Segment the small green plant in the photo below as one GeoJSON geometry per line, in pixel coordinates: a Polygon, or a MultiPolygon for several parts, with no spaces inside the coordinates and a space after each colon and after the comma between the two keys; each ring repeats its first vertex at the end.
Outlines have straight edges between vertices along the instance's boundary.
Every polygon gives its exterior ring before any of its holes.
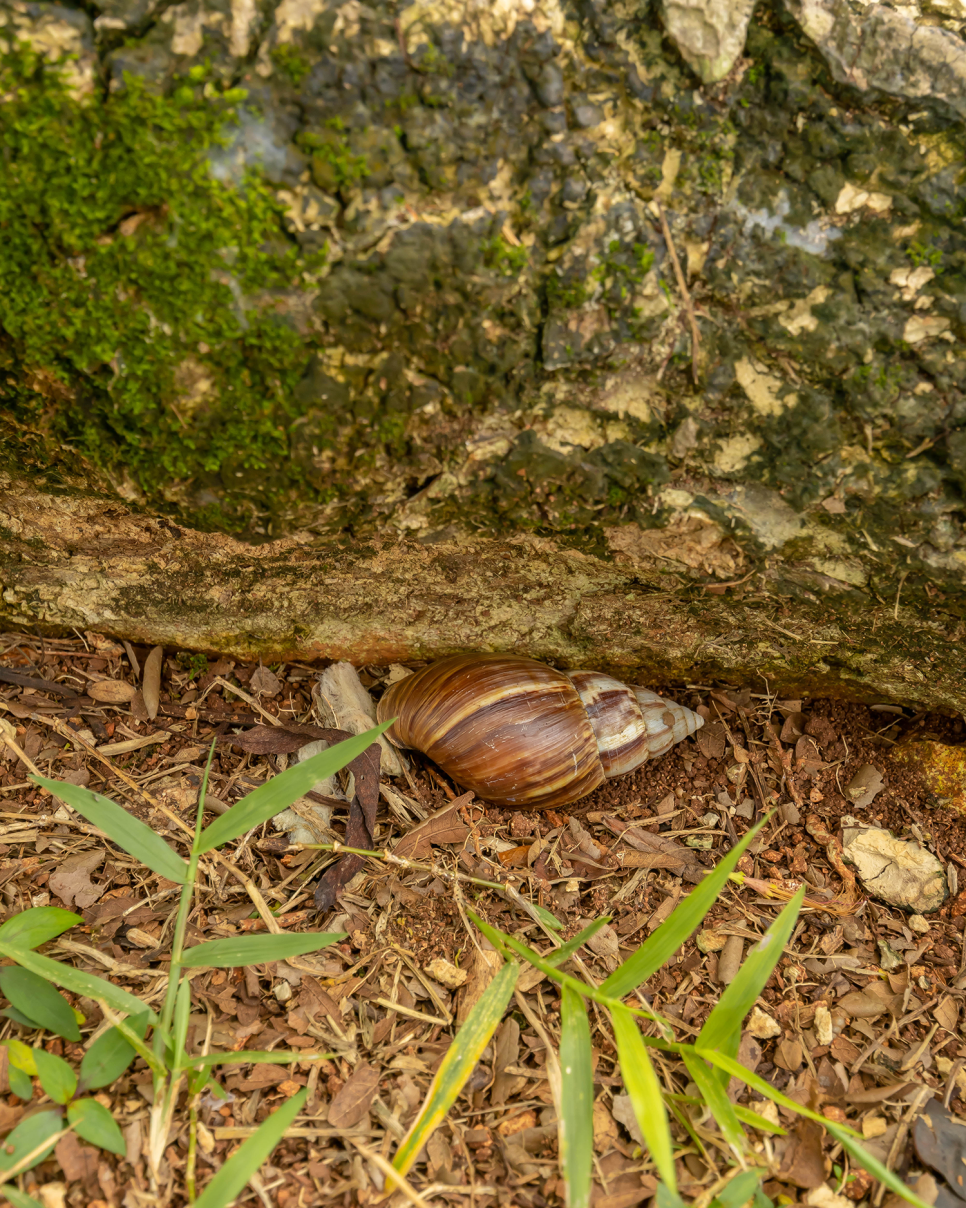
{"type": "Polygon", "coordinates": [[[940,248],[931,243],[926,244],[918,240],[913,240],[907,249],[906,254],[915,267],[926,266],[933,268],[937,275],[941,274],[943,270],[942,265],[943,256],[940,248]]]}
{"type": "Polygon", "coordinates": [[[299,135],[298,143],[311,153],[313,175],[319,187],[335,190],[343,187],[356,185],[371,174],[365,156],[351,151],[344,124],[339,117],[327,119],[322,130],[309,131],[299,135]]]}
{"type": "Polygon", "coordinates": [[[515,937],[492,927],[470,910],[468,917],[506,960],[448,1048],[421,1108],[392,1161],[396,1171],[405,1176],[434,1129],[440,1124],[482,1055],[512,997],[523,960],[556,983],[561,993],[559,1056],[548,1051],[547,1074],[559,1121],[559,1152],[568,1208],[588,1208],[591,1199],[593,1164],[593,1071],[589,1009],[592,1003],[609,1017],[623,1080],[638,1126],[659,1177],[657,1208],[685,1208],[677,1187],[674,1138],[669,1124],[673,1115],[700,1152],[706,1151],[691,1119],[696,1110],[709,1110],[735,1163],[709,1202],[719,1208],[738,1208],[753,1199],[754,1208],[771,1208],[760,1187],[765,1174],[744,1128],[784,1136],[784,1130],[750,1109],[732,1102],[726,1093],[730,1078],[740,1079],[762,1097],[824,1126],[852,1159],[916,1208],[926,1207],[904,1182],[862,1147],[854,1130],[829,1120],[783,1094],[737,1060],[742,1025],[775,968],[794,929],[804,895],[803,887],[785,906],[749,954],[734,980],[725,988],[693,1043],[678,1042],[668,1022],[634,992],[669,961],[705,918],[736,868],[737,861],[764,824],[760,823],[731,850],[652,935],[598,987],[562,969],[609,919],[602,917],[562,944],[553,925],[544,929],[557,948],[542,955],[515,937]],[[663,1087],[651,1054],[680,1061],[697,1093],[684,1096],[663,1087]]]}
{"type": "Polygon", "coordinates": [[[187,1051],[191,995],[188,970],[252,965],[303,955],[344,939],[344,933],[288,933],[239,936],[184,946],[200,858],[252,829],[293,803],[319,780],[345,767],[387,728],[387,723],[318,754],[264,783],[204,828],[203,809],[214,743],[199,793],[193,842],[186,860],[156,832],[113,801],[82,787],[34,776],[32,780],[100,829],[109,839],[161,877],[182,887],[173,935],[167,988],[159,1015],[132,994],[109,981],[39,953],[34,949],[82,920],[70,911],[36,907],[12,918],[0,926],[0,955],[16,963],[0,971],[0,988],[11,1004],[4,1014],[26,1027],[46,1029],[75,1044],[81,1040],[76,1013],[54,986],[97,1001],[109,1026],[89,1044],[76,1074],[69,1062],[43,1048],[15,1040],[6,1041],[10,1089],[21,1098],[32,1099],[34,1077],[51,1105],[22,1121],[9,1135],[0,1156],[0,1186],[15,1208],[39,1208],[37,1201],[9,1181],[45,1159],[68,1128],[102,1148],[124,1153],[120,1130],[106,1108],[85,1093],[114,1081],[139,1056],[152,1072],[153,1091],[146,1156],[155,1192],[179,1094],[187,1090],[190,1123],[186,1178],[189,1201],[203,1208],[228,1208],[275,1146],[306,1101],[303,1090],[272,1114],[221,1167],[196,1200],[195,1187],[198,1100],[203,1090],[222,1094],[212,1072],[219,1066],[253,1062],[283,1064],[324,1059],[324,1053],[246,1051],[202,1054],[187,1051]]]}

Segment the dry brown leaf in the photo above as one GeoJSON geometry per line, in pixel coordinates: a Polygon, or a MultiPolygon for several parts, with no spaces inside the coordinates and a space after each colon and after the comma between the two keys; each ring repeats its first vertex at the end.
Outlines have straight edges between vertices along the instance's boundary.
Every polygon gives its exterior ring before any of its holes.
{"type": "Polygon", "coordinates": [[[275,697],[282,689],[282,685],[277,676],[269,669],[260,665],[253,673],[249,682],[250,691],[257,696],[275,697]]]}
{"type": "Polygon", "coordinates": [[[104,680],[90,683],[87,690],[92,699],[101,703],[118,704],[128,703],[138,693],[135,686],[122,680],[106,679],[104,680]]]}
{"type": "Polygon", "coordinates": [[[727,741],[727,735],[724,725],[719,721],[713,721],[708,723],[696,733],[695,740],[702,755],[707,759],[720,759],[724,754],[727,741]]]}
{"type": "Polygon", "coordinates": [[[394,854],[402,857],[420,859],[431,855],[432,844],[462,843],[469,833],[469,828],[459,815],[459,809],[470,804],[474,796],[473,792],[467,792],[439,810],[401,837],[393,849],[394,854]]]}
{"type": "Polygon", "coordinates": [[[149,720],[155,720],[160,704],[160,688],[163,657],[163,647],[157,646],[152,649],[145,660],[142,678],[142,695],[149,720]]]}
{"type": "Polygon", "coordinates": [[[68,907],[73,905],[82,910],[93,905],[104,893],[106,886],[97,886],[91,882],[90,873],[100,865],[106,854],[104,848],[67,857],[49,877],[49,887],[68,907]]]}
{"type": "Polygon", "coordinates": [[[69,1182],[80,1181],[86,1182],[96,1176],[98,1161],[98,1151],[92,1147],[83,1145],[74,1132],[68,1132],[56,1143],[55,1154],[63,1172],[69,1182]]]}
{"type": "Polygon", "coordinates": [[[458,1022],[462,1023],[468,1015],[502,965],[504,959],[496,952],[491,950],[479,951],[474,945],[467,968],[470,977],[461,989],[457,1015],[458,1022]]]}
{"type": "Polygon", "coordinates": [[[875,798],[884,786],[884,779],[881,772],[871,764],[865,764],[859,767],[846,788],[846,792],[853,805],[859,808],[865,808],[872,804],[875,798]]]}
{"type": "Polygon", "coordinates": [[[362,1122],[368,1115],[370,1107],[376,1095],[380,1076],[376,1068],[363,1061],[357,1067],[351,1076],[333,1098],[329,1106],[328,1127],[339,1129],[350,1128],[362,1122]]]}
{"type": "Polygon", "coordinates": [[[816,1122],[799,1118],[795,1123],[778,1172],[778,1179],[804,1189],[820,1187],[825,1181],[825,1167],[822,1147],[823,1129],[816,1122]]]}

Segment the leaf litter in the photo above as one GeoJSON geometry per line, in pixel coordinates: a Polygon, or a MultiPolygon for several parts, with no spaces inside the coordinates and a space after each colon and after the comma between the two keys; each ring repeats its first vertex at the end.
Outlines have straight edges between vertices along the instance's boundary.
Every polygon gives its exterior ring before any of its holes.
{"type": "MultiPolygon", "coordinates": [[[[738,1059],[790,1098],[858,1131],[873,1154],[912,1183],[958,1199],[956,1156],[966,1132],[966,1049],[961,1032],[965,974],[966,891],[959,888],[966,832],[956,787],[966,779],[961,721],[829,701],[790,701],[713,684],[690,692],[707,725],[668,756],[563,811],[528,814],[483,807],[417,755],[390,781],[362,756],[324,804],[337,842],[396,858],[374,859],[293,844],[267,823],[234,841],[237,878],[213,863],[187,926],[191,944],[267,929],[252,889],[286,930],[342,931],[348,938],[317,955],[238,969],[200,969],[192,978],[188,1042],[198,1048],[327,1051],[324,1062],[234,1065],[221,1080],[229,1098],[203,1102],[199,1137],[199,1177],[208,1178],[274,1109],[305,1087],[306,1105],[240,1202],[375,1204],[385,1184],[384,1168],[421,1107],[453,1035],[503,964],[469,922],[468,909],[540,950],[548,913],[563,941],[606,913],[611,920],[574,959],[597,985],[655,929],[753,821],[776,811],[697,934],[641,987],[646,1000],[684,1040],[696,1035],[738,964],[802,883],[806,904],[786,950],[746,1023],[738,1059]],[[929,853],[949,885],[946,901],[922,914],[888,905],[848,865],[842,836],[874,829],[929,853]]],[[[295,663],[269,667],[129,645],[87,633],[74,641],[8,635],[0,640],[0,719],[16,747],[0,746],[0,889],[7,918],[33,905],[73,906],[85,919],[42,951],[113,980],[155,1006],[160,998],[178,887],[105,842],[99,832],[29,783],[21,753],[46,776],[89,787],[119,802],[170,840],[193,811],[209,743],[217,742],[208,794],[214,815],[278,773],[307,742],[340,737],[318,694],[318,668],[295,663]]],[[[507,1012],[450,1112],[409,1171],[410,1184],[428,1199],[461,1204],[556,1205],[564,1201],[552,1083],[560,1040],[561,994],[539,969],[524,969],[507,1012]]],[[[21,1184],[51,1203],[134,1208],[151,1203],[143,1154],[152,1076],[141,1060],[98,1095],[123,1130],[125,1157],[90,1148],[69,1132],[21,1184]]],[[[787,1129],[785,1137],[755,1133],[770,1199],[832,1208],[884,1201],[881,1189],[826,1131],[732,1082],[729,1097],[787,1129]]],[[[623,1208],[652,1199],[658,1183],[619,1075],[612,1036],[592,1015],[594,1205],[623,1208]]],[[[728,1167],[725,1145],[712,1119],[675,1127],[679,1192],[706,1205],[728,1167]]],[[[97,1004],[74,995],[83,1045],[42,1034],[46,1050],[73,1061],[105,1021],[97,1004]]],[[[187,1127],[176,1119],[169,1146],[167,1204],[183,1204],[187,1127]]],[[[0,1048],[0,1134],[24,1118],[24,1101],[11,1094],[0,1048]]],[[[363,668],[362,683],[375,694],[409,668],[363,668]]],[[[687,1071],[665,1061],[660,1068],[666,1091],[687,1095],[687,1071]]],[[[34,1038],[25,1026],[7,1019],[0,1038],[34,1038]]]]}

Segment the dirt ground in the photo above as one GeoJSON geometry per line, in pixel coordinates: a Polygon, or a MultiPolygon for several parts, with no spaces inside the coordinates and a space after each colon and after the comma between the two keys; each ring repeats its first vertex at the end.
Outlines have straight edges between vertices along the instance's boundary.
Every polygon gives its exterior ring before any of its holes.
{"type": "MultiPolygon", "coordinates": [[[[787,701],[719,685],[668,688],[668,693],[707,718],[696,738],[564,811],[537,814],[486,808],[476,800],[445,813],[460,791],[417,755],[408,779],[384,784],[375,842],[406,854],[402,866],[369,861],[327,916],[313,908],[314,877],[333,856],[286,847],[270,824],[232,844],[232,860],[254,881],[286,930],[344,930],[349,939],[318,954],[313,975],[294,962],[203,973],[192,980],[194,1036],[211,1031],[211,1048],[325,1050],[336,1055],[321,1064],[233,1066],[221,1080],[229,1098],[200,1104],[199,1185],[245,1136],[300,1086],[310,1087],[308,1107],[238,1203],[295,1206],[375,1203],[384,1181],[371,1153],[391,1158],[461,1020],[486,983],[494,962],[467,925],[466,907],[543,950],[546,937],[510,894],[450,880],[447,871],[505,884],[557,915],[565,938],[604,913],[612,920],[584,953],[584,970],[600,981],[662,922],[707,867],[765,811],[776,811],[742,868],[748,879],[723,893],[701,930],[642,990],[684,1039],[694,1036],[721,991],[722,966],[758,937],[801,881],[809,883],[806,910],[742,1037],[741,1059],[777,1088],[862,1132],[872,1153],[909,1178],[926,1168],[911,1143],[916,1114],[933,1097],[966,1122],[966,1048],[959,1029],[966,976],[966,893],[957,893],[966,860],[966,817],[937,799],[895,751],[911,742],[963,743],[963,721],[827,700],[787,701]],[[950,881],[946,904],[923,919],[867,895],[839,856],[840,826],[848,816],[920,842],[939,857],[950,881]],[[870,797],[853,778],[867,764],[883,783],[870,797]]],[[[140,681],[149,652],[89,634],[63,641],[12,634],[0,637],[0,716],[15,725],[18,744],[44,774],[104,792],[174,839],[178,834],[157,803],[189,820],[209,743],[267,720],[320,724],[313,707],[314,667],[296,664],[264,668],[167,650],[154,720],[140,681]]],[[[43,950],[151,998],[161,987],[178,893],[28,782],[24,763],[0,743],[0,886],[6,918],[31,905],[64,905],[86,921],[43,950]]],[[[539,1208],[562,1203],[555,1116],[546,1074],[546,1040],[558,1037],[559,997],[552,983],[528,969],[492,1044],[410,1176],[424,1200],[483,1208],[494,1204],[539,1208]]],[[[139,1208],[152,1203],[142,1152],[152,1086],[140,1059],[105,1095],[128,1143],[124,1160],[68,1138],[22,1181],[46,1205],[139,1208]]],[[[883,1192],[815,1126],[779,1112],[787,1138],[755,1137],[772,1200],[841,1208],[849,1201],[881,1204],[883,1192]]],[[[639,1147],[608,1031],[599,1018],[595,1034],[595,1208],[629,1208],[654,1196],[653,1167],[639,1147]]],[[[190,941],[264,929],[243,886],[215,869],[189,919],[190,941]]],[[[681,1194],[698,1202],[729,1167],[728,1150],[711,1120],[693,1115],[691,1138],[679,1125],[681,1194]]],[[[281,767],[278,756],[251,756],[225,741],[217,748],[209,790],[213,809],[235,802],[281,767]]],[[[171,1133],[164,1203],[181,1205],[188,1129],[186,1107],[171,1133]]],[[[0,1135],[31,1109],[9,1092],[4,1061],[0,1080],[0,1135]]],[[[659,1069],[670,1093],[686,1094],[684,1068],[664,1061],[659,1069]]],[[[378,696],[389,669],[365,668],[362,681],[378,696]]],[[[46,1047],[71,1059],[82,1049],[46,1034],[46,1047]]],[[[80,1001],[86,1034],[100,1022],[97,1006],[80,1001]]],[[[32,1037],[21,1025],[5,1020],[0,1037],[32,1037]]]]}

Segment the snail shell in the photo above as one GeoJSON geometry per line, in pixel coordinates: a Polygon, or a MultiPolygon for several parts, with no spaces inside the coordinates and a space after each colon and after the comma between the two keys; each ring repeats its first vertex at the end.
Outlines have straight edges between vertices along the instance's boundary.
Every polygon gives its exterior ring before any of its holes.
{"type": "Polygon", "coordinates": [[[395,745],[422,751],[457,782],[493,804],[544,809],[570,804],[594,790],[606,779],[621,775],[664,753],[703,725],[701,716],[644,688],[625,685],[609,676],[589,671],[560,671],[528,658],[497,654],[469,654],[446,658],[390,686],[376,708],[379,721],[397,718],[386,735],[395,745]]]}

